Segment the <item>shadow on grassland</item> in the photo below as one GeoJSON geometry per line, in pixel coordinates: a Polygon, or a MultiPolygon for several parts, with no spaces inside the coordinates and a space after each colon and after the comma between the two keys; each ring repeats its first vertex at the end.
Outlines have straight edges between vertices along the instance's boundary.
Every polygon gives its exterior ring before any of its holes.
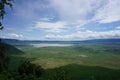
{"type": "Polygon", "coordinates": [[[44,80],[49,80],[47,79],[52,80],[120,80],[120,70],[110,69],[102,67],[96,66],[85,66],[74,64],[69,64],[71,65],[63,66],[58,68],[52,69],[47,69],[45,75],[44,73],[42,77],[46,79],[44,80]]]}

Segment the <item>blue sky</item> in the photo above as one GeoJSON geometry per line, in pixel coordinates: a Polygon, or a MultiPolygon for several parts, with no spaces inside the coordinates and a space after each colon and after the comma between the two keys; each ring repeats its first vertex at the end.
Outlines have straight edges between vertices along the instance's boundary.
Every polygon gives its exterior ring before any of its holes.
{"type": "Polygon", "coordinates": [[[7,6],[6,9],[7,12],[3,21],[3,25],[5,26],[5,29],[2,31],[0,33],[3,38],[8,38],[26,40],[78,40],[95,39],[114,38],[120,38],[120,0],[27,0],[27,2],[24,0],[15,0],[15,2],[13,6],[13,10],[10,10],[7,6]]]}

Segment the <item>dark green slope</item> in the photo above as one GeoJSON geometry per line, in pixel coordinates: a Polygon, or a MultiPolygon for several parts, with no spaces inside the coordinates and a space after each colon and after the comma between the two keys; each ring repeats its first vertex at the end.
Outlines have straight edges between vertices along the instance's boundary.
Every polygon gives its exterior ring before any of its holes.
{"type": "Polygon", "coordinates": [[[3,48],[1,49],[0,50],[4,50],[5,54],[9,55],[12,54],[19,54],[24,53],[22,51],[11,45],[4,43],[0,43],[0,46],[3,48]]]}
{"type": "Polygon", "coordinates": [[[9,69],[14,69],[18,67],[22,59],[23,61],[24,59],[25,58],[19,56],[24,53],[25,52],[23,52],[12,45],[11,45],[4,43],[0,43],[0,51],[3,52],[6,57],[9,57],[9,69]]]}
{"type": "Polygon", "coordinates": [[[65,80],[120,80],[120,70],[116,69],[111,69],[103,67],[95,66],[89,66],[74,64],[70,64],[68,65],[57,68],[52,69],[48,69],[46,70],[46,74],[42,76],[46,79],[45,80],[49,79],[52,80],[64,80],[65,77],[65,80]]]}

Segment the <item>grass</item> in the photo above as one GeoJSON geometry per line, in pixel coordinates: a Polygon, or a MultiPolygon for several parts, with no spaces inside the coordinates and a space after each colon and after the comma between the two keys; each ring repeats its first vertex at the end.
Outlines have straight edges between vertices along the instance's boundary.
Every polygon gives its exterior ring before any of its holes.
{"type": "Polygon", "coordinates": [[[104,45],[98,44],[99,45],[95,44],[90,44],[86,45],[87,44],[83,45],[67,47],[47,47],[37,48],[29,46],[25,47],[24,45],[24,47],[16,46],[19,48],[24,52],[26,53],[21,55],[22,57],[30,59],[31,61],[32,62],[38,65],[42,65],[45,68],[53,68],[66,65],[71,64],[77,64],[94,66],[98,66],[112,68],[120,69],[120,46],[116,46],[112,44],[111,46],[109,45],[107,46],[103,44],[104,45]],[[117,49],[115,48],[119,49],[119,51],[115,51],[114,49],[117,49]],[[115,47],[110,47],[113,46],[115,47]]]}
{"type": "Polygon", "coordinates": [[[111,43],[107,43],[101,44],[93,43],[91,44],[83,44],[74,46],[64,47],[44,47],[38,48],[31,46],[15,46],[19,49],[24,52],[24,53],[20,55],[14,54],[12,55],[14,63],[16,63],[23,59],[28,59],[33,63],[37,65],[41,65],[46,71],[42,76],[43,80],[49,80],[47,79],[54,80],[56,79],[53,77],[56,73],[56,70],[61,68],[63,69],[59,71],[66,70],[69,72],[67,74],[68,80],[120,80],[120,45],[111,43]],[[17,58],[19,57],[20,59],[17,58]],[[15,58],[17,59],[14,59],[15,58]]]}

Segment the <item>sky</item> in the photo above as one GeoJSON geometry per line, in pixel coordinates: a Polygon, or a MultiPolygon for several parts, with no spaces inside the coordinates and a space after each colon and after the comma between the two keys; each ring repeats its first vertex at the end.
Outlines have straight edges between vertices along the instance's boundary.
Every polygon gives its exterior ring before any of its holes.
{"type": "Polygon", "coordinates": [[[4,30],[0,31],[0,36],[3,38],[17,39],[24,40],[79,40],[98,39],[118,38],[120,38],[120,0],[15,0],[14,5],[13,3],[13,8],[12,10],[7,7],[6,8],[6,12],[7,12],[3,21],[2,21],[4,26],[4,30]]]}

